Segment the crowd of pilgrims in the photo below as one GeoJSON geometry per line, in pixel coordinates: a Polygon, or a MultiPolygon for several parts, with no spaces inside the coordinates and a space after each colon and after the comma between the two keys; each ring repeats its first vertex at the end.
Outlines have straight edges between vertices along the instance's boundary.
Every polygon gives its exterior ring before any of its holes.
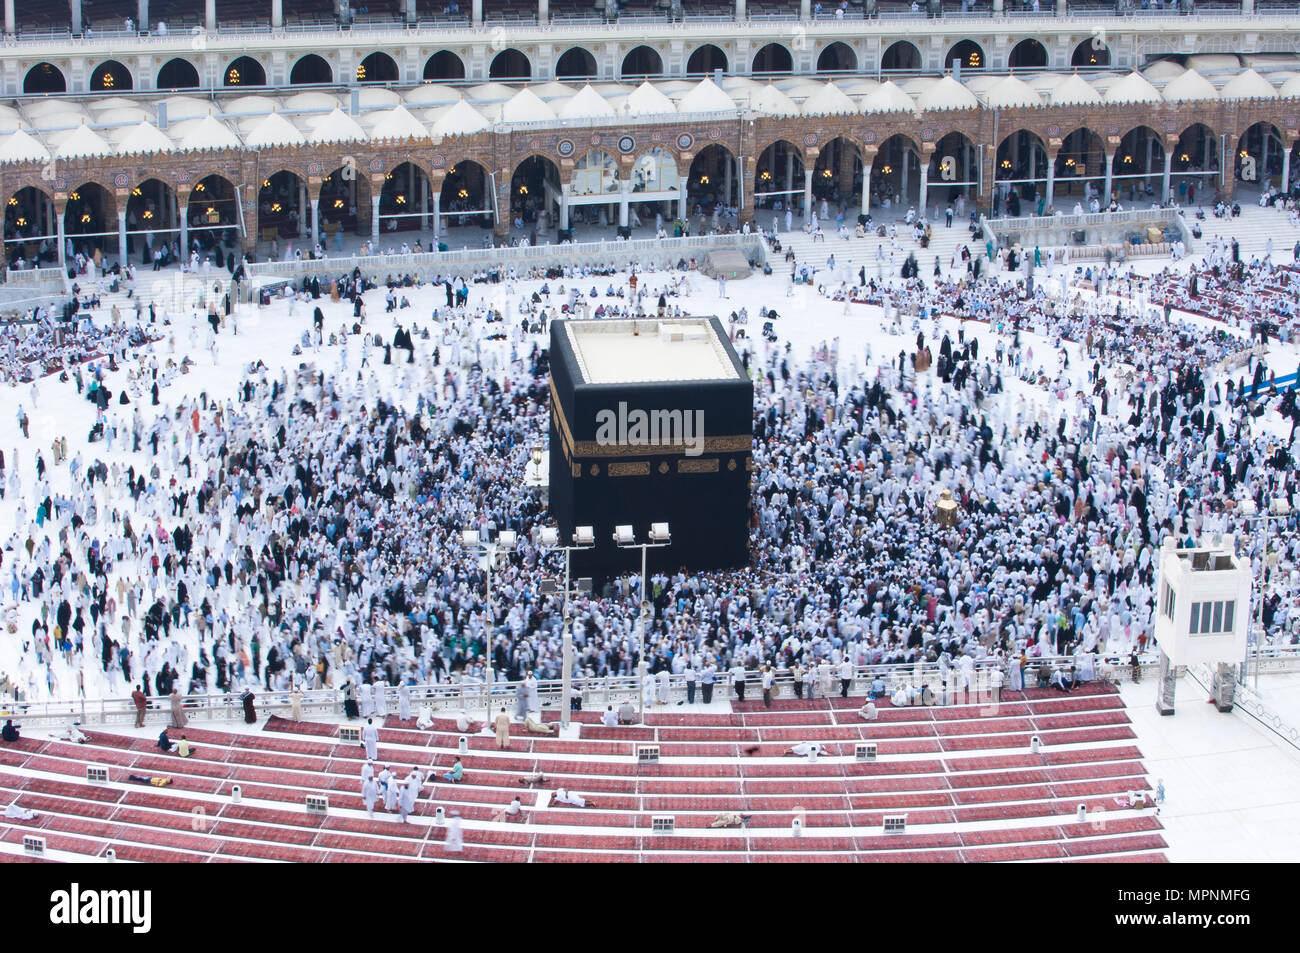
{"type": "Polygon", "coordinates": [[[137,324],[97,325],[88,320],[59,321],[43,309],[39,309],[31,320],[17,320],[0,323],[0,380],[10,384],[33,382],[49,374],[65,373],[75,366],[100,356],[119,354],[125,349],[138,347],[151,339],[151,335],[137,324]]]}
{"type": "MultiPolygon", "coordinates": [[[[1248,339],[1146,308],[1175,277],[1161,276],[1134,290],[1113,276],[1109,296],[1074,286],[1062,298],[984,279],[865,283],[846,298],[882,305],[899,336],[899,355],[840,351],[839,338],[802,354],[773,338],[735,340],[756,385],[751,564],[742,571],[653,574],[648,660],[652,672],[771,666],[796,672],[829,664],[1073,654],[1120,658],[1149,647],[1157,548],[1167,534],[1186,544],[1211,532],[1243,532],[1243,547],[1258,558],[1258,543],[1233,516],[1233,499],[1294,495],[1297,480],[1289,445],[1255,424],[1257,400],[1292,412],[1295,401],[1268,388],[1248,339]],[[1255,386],[1220,392],[1221,362],[1239,360],[1255,386]],[[933,510],[943,488],[960,504],[956,526],[939,526],[933,510]],[[1020,372],[1056,394],[1006,390],[1003,376],[1020,372]],[[1082,343],[1087,365],[1069,376],[1065,340],[1082,343]],[[1035,355],[1023,335],[1029,329],[1046,334],[1035,355]]],[[[520,487],[525,459],[548,420],[548,363],[537,315],[555,317],[587,284],[516,289],[517,274],[500,276],[522,320],[490,327],[488,304],[452,295],[466,280],[444,281],[450,301],[435,325],[413,318],[391,345],[365,340],[360,366],[321,350],[324,334],[339,343],[366,318],[359,273],[300,291],[315,302],[316,350],[294,374],[250,365],[231,400],[200,399],[144,409],[97,405],[106,453],[151,451],[145,464],[110,463],[56,441],[51,459],[38,454],[36,486],[24,487],[15,467],[0,484],[21,501],[1,566],[8,629],[23,640],[26,667],[0,684],[18,696],[73,695],[50,663],[56,653],[74,664],[85,645],[121,695],[142,681],[148,693],[234,691],[248,684],[368,691],[365,685],[481,681],[490,652],[496,679],[559,677],[562,618],[542,579],[563,571],[558,556],[533,548],[529,531],[549,520],[539,496],[520,487]],[[493,573],[490,617],[482,567],[456,544],[462,528],[519,530],[520,549],[493,573]],[[66,496],[51,491],[49,468],[67,466],[74,490],[66,496]],[[393,347],[407,348],[411,361],[390,361],[393,347]]],[[[632,674],[638,661],[639,579],[621,576],[572,603],[580,677],[632,674]]],[[[1294,532],[1281,526],[1271,545],[1283,553],[1263,612],[1271,641],[1289,643],[1297,620],[1287,569],[1299,554],[1294,532]]],[[[628,307],[648,309],[689,289],[673,271],[616,277],[628,307]]]]}

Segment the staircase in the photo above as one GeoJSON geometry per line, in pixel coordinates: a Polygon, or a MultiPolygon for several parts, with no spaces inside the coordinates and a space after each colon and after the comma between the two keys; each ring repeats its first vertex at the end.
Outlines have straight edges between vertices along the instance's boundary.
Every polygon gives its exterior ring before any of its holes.
{"type": "MultiPolygon", "coordinates": [[[[1273,264],[1292,264],[1292,248],[1300,237],[1300,229],[1290,225],[1288,213],[1280,206],[1262,209],[1254,200],[1248,203],[1243,196],[1240,217],[1219,219],[1214,217],[1210,208],[1206,209],[1206,219],[1200,223],[1204,236],[1188,249],[1189,253],[1202,254],[1208,249],[1208,240],[1218,235],[1230,243],[1234,236],[1238,239],[1241,258],[1248,263],[1253,257],[1264,257],[1268,237],[1273,239],[1273,264]]],[[[1187,221],[1189,229],[1194,223],[1194,210],[1187,209],[1187,221]]]]}

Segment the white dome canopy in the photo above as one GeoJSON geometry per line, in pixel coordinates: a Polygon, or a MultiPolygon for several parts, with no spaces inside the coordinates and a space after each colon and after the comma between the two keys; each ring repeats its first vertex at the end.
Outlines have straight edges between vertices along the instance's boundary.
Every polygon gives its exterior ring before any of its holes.
{"type": "Polygon", "coordinates": [[[44,162],[50,158],[49,150],[37,139],[20,127],[0,142],[0,162],[18,162],[35,161],[44,162]]]}
{"type": "Polygon", "coordinates": [[[1219,92],[1222,99],[1245,99],[1278,98],[1278,90],[1253,68],[1249,68],[1238,74],[1228,81],[1219,92]]]}
{"type": "Polygon", "coordinates": [[[974,94],[965,86],[950,76],[946,76],[934,82],[917,97],[917,104],[922,110],[938,111],[973,108],[978,107],[978,102],[974,94]]]}
{"type": "Polygon", "coordinates": [[[879,88],[865,96],[861,102],[861,112],[866,113],[911,112],[915,109],[915,103],[911,96],[891,80],[883,83],[879,88]]]}
{"type": "Polygon", "coordinates": [[[683,114],[692,113],[706,113],[735,110],[735,103],[725,92],[709,79],[705,78],[682,97],[678,104],[679,112],[683,114]]]}
{"type": "Polygon", "coordinates": [[[828,81],[823,87],[810,95],[802,104],[802,111],[804,115],[848,114],[858,112],[857,107],[849,96],[835,85],[833,81],[828,81]]]}
{"type": "Polygon", "coordinates": [[[428,136],[428,129],[400,103],[392,109],[380,114],[370,129],[370,137],[375,140],[395,140],[420,139],[428,136]]]}
{"type": "Polygon", "coordinates": [[[199,118],[209,115],[212,109],[212,104],[204,100],[187,96],[174,96],[162,101],[165,106],[169,122],[174,122],[199,118]]]}
{"type": "Polygon", "coordinates": [[[561,105],[558,111],[559,119],[584,119],[610,117],[615,115],[613,108],[606,100],[589,85],[586,85],[575,95],[561,105]]]}
{"type": "Polygon", "coordinates": [[[101,125],[117,125],[136,124],[142,121],[152,120],[154,116],[150,111],[137,107],[121,107],[113,109],[97,112],[94,117],[94,123],[101,125]]]}
{"type": "Polygon", "coordinates": [[[789,96],[774,85],[768,84],[753,90],[748,96],[748,107],[752,110],[761,114],[777,116],[792,116],[799,115],[800,110],[796,103],[789,96]]]}
{"type": "Polygon", "coordinates": [[[1201,72],[1220,71],[1238,71],[1241,67],[1240,58],[1235,54],[1196,54],[1188,57],[1187,62],[1188,68],[1201,72]]]}
{"type": "Polygon", "coordinates": [[[254,95],[246,95],[230,100],[221,102],[223,116],[263,116],[272,113],[279,106],[277,101],[274,97],[254,95]]]}
{"type": "Polygon", "coordinates": [[[1176,102],[1207,100],[1216,100],[1220,98],[1218,92],[1210,82],[1193,69],[1189,69],[1182,74],[1165,85],[1162,91],[1165,101],[1176,102]]]}
{"type": "Polygon", "coordinates": [[[464,99],[456,88],[442,84],[426,83],[407,92],[404,97],[404,102],[409,106],[433,106],[450,105],[464,99]]]}
{"type": "Polygon", "coordinates": [[[148,121],[143,121],[131,128],[118,140],[117,151],[121,154],[168,152],[175,150],[174,144],[168,136],[148,121]]]}
{"type": "Polygon", "coordinates": [[[1140,74],[1135,71],[1125,76],[1109,88],[1103,96],[1103,100],[1108,103],[1156,103],[1161,102],[1161,95],[1151,83],[1140,74]]]}
{"type": "Polygon", "coordinates": [[[320,91],[310,91],[289,96],[283,103],[286,110],[298,112],[323,112],[327,113],[339,108],[339,102],[337,97],[320,91]]]}
{"type": "Polygon", "coordinates": [[[251,148],[260,148],[287,145],[293,146],[305,144],[305,138],[301,131],[292,123],[278,112],[272,112],[256,120],[244,138],[245,144],[251,148]]]}
{"type": "Polygon", "coordinates": [[[999,80],[988,89],[985,95],[985,101],[988,106],[1000,108],[1035,107],[1043,105],[1043,99],[1029,84],[1013,75],[1009,75],[999,80]]]}
{"type": "Polygon", "coordinates": [[[89,115],[82,109],[78,108],[72,103],[62,103],[63,109],[56,111],[46,111],[31,118],[30,123],[33,128],[41,131],[70,129],[89,121],[89,115]]]}
{"type": "Polygon", "coordinates": [[[226,125],[210,113],[199,120],[188,121],[177,126],[175,130],[178,140],[178,146],[181,150],[192,151],[216,149],[238,149],[241,145],[238,136],[226,125]]]}
{"type": "Polygon", "coordinates": [[[515,93],[504,105],[501,109],[501,120],[505,122],[518,122],[552,120],[556,118],[556,114],[549,104],[544,102],[529,89],[525,88],[515,93]]]}
{"type": "Polygon", "coordinates": [[[1049,94],[1049,100],[1052,105],[1069,105],[1098,103],[1102,102],[1102,97],[1095,87],[1076,72],[1052,88],[1049,94]]]}
{"type": "Polygon", "coordinates": [[[489,127],[490,123],[483,115],[462,99],[451,106],[446,108],[432,125],[433,136],[469,135],[489,127]]]}
{"type": "MultiPolygon", "coordinates": [[[[465,97],[471,104],[492,103],[503,103],[512,99],[521,91],[496,81],[476,85],[465,90],[465,97]]],[[[541,99],[534,94],[534,98],[541,99]]]]}
{"type": "Polygon", "coordinates": [[[138,108],[141,104],[141,100],[120,96],[93,99],[86,104],[88,108],[98,111],[112,109],[133,107],[138,108]]]}
{"type": "Polygon", "coordinates": [[[676,112],[676,108],[671,99],[647,81],[641,83],[634,91],[627,96],[626,103],[628,114],[637,116],[671,114],[676,112]]]}
{"type": "Polygon", "coordinates": [[[1186,72],[1186,67],[1173,60],[1160,60],[1145,68],[1142,72],[1149,79],[1154,82],[1165,82],[1176,78],[1186,72]]]}
{"type": "MultiPolygon", "coordinates": [[[[86,115],[85,109],[81,104],[62,98],[52,98],[24,104],[23,108],[28,116],[35,118],[55,113],[74,112],[80,115],[86,115]]],[[[138,106],[138,103],[127,99],[115,105],[138,106]]]]}
{"type": "Polygon", "coordinates": [[[571,86],[559,81],[549,81],[544,83],[530,84],[528,88],[544,101],[551,102],[558,100],[567,100],[576,94],[581,87],[571,86]]]}
{"type": "Polygon", "coordinates": [[[1279,95],[1283,97],[1300,98],[1300,74],[1287,80],[1279,89],[1279,95]]]}
{"type": "Polygon", "coordinates": [[[384,88],[368,87],[358,89],[358,104],[361,108],[370,109],[392,107],[401,103],[402,98],[398,93],[384,88]]]}
{"type": "Polygon", "coordinates": [[[336,105],[333,111],[325,115],[314,117],[310,120],[311,131],[308,138],[312,143],[331,142],[365,141],[368,137],[356,120],[336,105]]]}
{"type": "Polygon", "coordinates": [[[83,122],[80,126],[68,133],[60,139],[54,154],[56,158],[96,157],[108,155],[114,152],[108,142],[83,122]]]}

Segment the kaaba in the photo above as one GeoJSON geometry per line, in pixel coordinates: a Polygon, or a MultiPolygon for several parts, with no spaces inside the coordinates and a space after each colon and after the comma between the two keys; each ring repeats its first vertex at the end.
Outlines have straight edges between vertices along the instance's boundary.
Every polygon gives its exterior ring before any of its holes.
{"type": "Polygon", "coordinates": [[[748,562],[752,452],[753,384],[716,316],[672,319],[560,320],[551,321],[550,508],[566,543],[577,525],[594,527],[596,548],[572,553],[572,574],[603,581],[623,571],[640,571],[641,551],[614,546],[614,527],[631,524],[638,542],[648,542],[651,523],[669,523],[672,545],[647,552],[649,571],[706,570],[742,567],[748,562]]]}

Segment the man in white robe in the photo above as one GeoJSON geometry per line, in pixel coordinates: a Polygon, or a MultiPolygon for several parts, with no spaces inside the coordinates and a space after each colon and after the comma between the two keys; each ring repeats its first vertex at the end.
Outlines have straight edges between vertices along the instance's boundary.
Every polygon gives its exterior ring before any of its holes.
{"type": "Polygon", "coordinates": [[[373,688],[375,714],[381,717],[387,716],[388,710],[387,685],[382,682],[377,682],[373,688]]]}
{"type": "Polygon", "coordinates": [[[376,727],[369,718],[366,725],[362,728],[361,735],[362,744],[364,745],[367,759],[373,761],[377,756],[378,731],[376,727]]]}
{"type": "Polygon", "coordinates": [[[361,789],[361,795],[369,817],[373,819],[374,813],[374,806],[379,797],[380,792],[378,783],[373,776],[364,779],[361,789]]]}
{"type": "Polygon", "coordinates": [[[403,721],[409,720],[411,716],[411,697],[409,687],[404,681],[398,689],[399,718],[403,721]]]}
{"type": "Polygon", "coordinates": [[[463,836],[462,823],[459,811],[452,811],[447,821],[447,833],[444,843],[444,850],[449,853],[458,853],[463,851],[463,836]]]}
{"type": "Polygon", "coordinates": [[[372,691],[372,687],[367,683],[363,683],[357,689],[357,699],[360,710],[360,716],[370,718],[374,713],[374,703],[372,691]]]}
{"type": "Polygon", "coordinates": [[[389,779],[384,791],[384,806],[386,811],[391,812],[396,811],[402,786],[398,779],[390,773],[389,779]]]}
{"type": "Polygon", "coordinates": [[[399,807],[402,823],[407,823],[407,817],[414,811],[419,788],[419,780],[413,770],[401,787],[399,798],[399,807]]]}

